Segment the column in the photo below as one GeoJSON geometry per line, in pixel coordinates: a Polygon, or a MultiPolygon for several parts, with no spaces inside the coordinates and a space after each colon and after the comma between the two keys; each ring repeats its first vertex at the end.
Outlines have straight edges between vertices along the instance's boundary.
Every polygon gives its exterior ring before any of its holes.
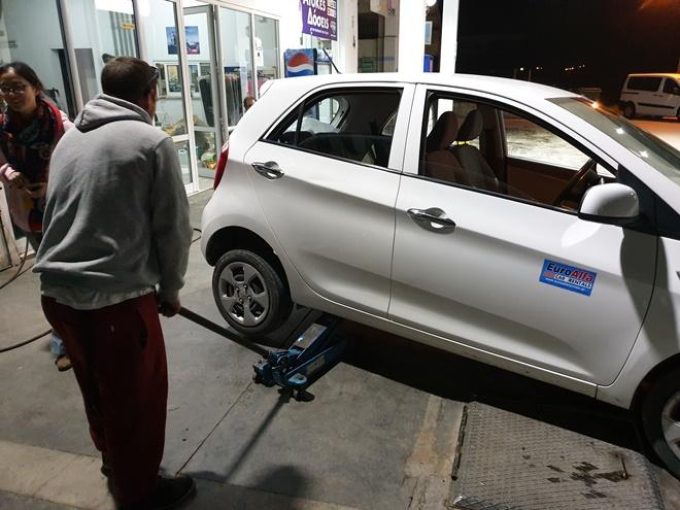
{"type": "Polygon", "coordinates": [[[398,62],[397,71],[402,72],[412,73],[423,71],[424,50],[425,40],[425,5],[424,0],[401,0],[399,3],[399,32],[398,55],[398,62]]]}
{"type": "Polygon", "coordinates": [[[458,44],[458,32],[459,6],[460,0],[443,0],[442,26],[440,59],[440,73],[451,74],[455,74],[458,44]]]}

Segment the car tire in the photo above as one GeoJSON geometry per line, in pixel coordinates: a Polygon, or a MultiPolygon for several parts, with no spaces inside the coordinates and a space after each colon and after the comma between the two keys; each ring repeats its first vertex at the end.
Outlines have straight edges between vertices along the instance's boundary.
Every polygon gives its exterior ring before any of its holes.
{"type": "Polygon", "coordinates": [[[249,250],[237,249],[223,254],[215,265],[212,282],[213,294],[219,311],[230,326],[239,333],[251,339],[264,336],[272,332],[285,321],[292,311],[292,304],[288,290],[282,277],[268,260],[260,255],[249,250]]]}
{"type": "Polygon", "coordinates": [[[641,431],[648,448],[676,478],[680,478],[680,367],[663,374],[649,388],[640,407],[640,419],[641,431]]]}
{"type": "Polygon", "coordinates": [[[624,105],[623,110],[623,115],[628,119],[632,119],[635,115],[635,110],[636,112],[635,105],[629,102],[624,105]]]}

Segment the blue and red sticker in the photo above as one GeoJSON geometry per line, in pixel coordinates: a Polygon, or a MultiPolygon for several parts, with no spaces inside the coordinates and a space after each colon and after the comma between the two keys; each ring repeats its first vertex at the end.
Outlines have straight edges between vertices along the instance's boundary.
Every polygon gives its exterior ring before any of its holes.
{"type": "Polygon", "coordinates": [[[594,287],[597,273],[546,259],[545,258],[540,277],[540,282],[559,287],[563,289],[585,295],[590,296],[594,287]]]}

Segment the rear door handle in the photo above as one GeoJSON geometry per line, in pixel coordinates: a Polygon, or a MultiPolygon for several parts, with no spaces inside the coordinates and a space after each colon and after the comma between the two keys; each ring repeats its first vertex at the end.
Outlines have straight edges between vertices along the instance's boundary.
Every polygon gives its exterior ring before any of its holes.
{"type": "Polygon", "coordinates": [[[252,167],[261,175],[269,179],[276,179],[281,177],[285,174],[275,161],[267,161],[269,162],[262,163],[256,162],[252,163],[252,167]]]}
{"type": "Polygon", "coordinates": [[[407,213],[412,220],[420,227],[432,232],[444,234],[453,232],[456,226],[455,222],[446,216],[445,211],[439,208],[433,207],[434,208],[422,209],[413,208],[408,209],[407,213]]]}

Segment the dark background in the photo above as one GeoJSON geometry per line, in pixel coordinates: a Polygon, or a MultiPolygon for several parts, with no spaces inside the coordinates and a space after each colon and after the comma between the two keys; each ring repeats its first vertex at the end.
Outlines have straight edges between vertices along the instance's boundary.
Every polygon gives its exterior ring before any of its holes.
{"type": "MultiPolygon", "coordinates": [[[[625,76],[632,72],[677,72],[680,55],[680,0],[460,0],[459,39],[457,72],[513,77],[528,80],[528,69],[532,67],[531,80],[567,89],[583,87],[598,87],[602,89],[602,100],[611,103],[617,100],[625,76]]],[[[430,13],[436,17],[443,4],[440,0],[430,13]]]]}

